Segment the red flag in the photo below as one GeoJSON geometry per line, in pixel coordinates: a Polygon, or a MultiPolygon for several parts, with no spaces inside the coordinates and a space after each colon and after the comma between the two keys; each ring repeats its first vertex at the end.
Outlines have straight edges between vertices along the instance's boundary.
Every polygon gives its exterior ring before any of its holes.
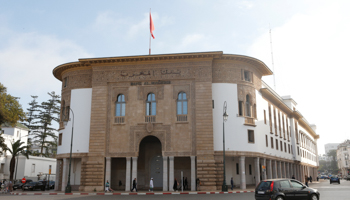
{"type": "Polygon", "coordinates": [[[155,30],[153,22],[151,15],[151,12],[150,15],[150,31],[151,35],[153,38],[154,40],[155,38],[153,34],[154,29],[155,30]]]}

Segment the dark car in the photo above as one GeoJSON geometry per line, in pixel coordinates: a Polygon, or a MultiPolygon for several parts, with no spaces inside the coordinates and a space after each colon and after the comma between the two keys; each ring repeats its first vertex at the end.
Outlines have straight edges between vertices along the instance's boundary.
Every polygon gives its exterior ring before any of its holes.
{"type": "MultiPolygon", "coordinates": [[[[55,181],[46,181],[46,189],[54,189],[55,185],[55,181]]],[[[43,185],[44,183],[43,184],[44,181],[43,180],[39,180],[39,183],[40,181],[43,185]]]]}
{"type": "Polygon", "coordinates": [[[38,189],[42,190],[43,186],[44,187],[42,183],[43,182],[32,182],[28,183],[25,183],[27,184],[23,185],[22,189],[23,191],[26,190],[38,190],[38,189]]]}
{"type": "MultiPolygon", "coordinates": [[[[23,184],[24,185],[21,181],[20,179],[19,181],[14,184],[13,186],[13,190],[20,189],[22,189],[23,184]]],[[[31,179],[27,179],[25,184],[28,183],[33,182],[31,179]]]]}
{"type": "Polygon", "coordinates": [[[255,190],[255,199],[258,200],[297,200],[295,199],[302,200],[318,200],[320,197],[320,193],[315,189],[310,188],[298,181],[293,179],[269,179],[267,180],[261,181],[255,190]]]}
{"type": "Polygon", "coordinates": [[[332,184],[333,182],[337,182],[336,183],[340,184],[340,181],[339,177],[335,176],[331,176],[333,177],[330,177],[330,184],[332,184]]]}

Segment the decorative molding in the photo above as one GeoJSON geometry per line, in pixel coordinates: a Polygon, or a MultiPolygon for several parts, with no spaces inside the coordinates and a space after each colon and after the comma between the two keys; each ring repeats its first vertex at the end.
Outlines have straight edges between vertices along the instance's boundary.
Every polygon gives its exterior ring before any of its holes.
{"type": "Polygon", "coordinates": [[[178,98],[178,94],[181,92],[185,92],[186,94],[186,98],[189,99],[191,98],[191,93],[190,86],[189,84],[187,85],[173,85],[173,99],[177,99],[178,98]]]}

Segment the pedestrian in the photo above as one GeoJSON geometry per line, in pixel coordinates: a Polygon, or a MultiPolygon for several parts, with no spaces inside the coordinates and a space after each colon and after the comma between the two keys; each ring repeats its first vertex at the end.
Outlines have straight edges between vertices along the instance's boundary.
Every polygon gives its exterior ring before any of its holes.
{"type": "Polygon", "coordinates": [[[173,186],[173,190],[176,191],[177,191],[177,189],[178,183],[176,178],[175,178],[173,186]]]}
{"type": "Polygon", "coordinates": [[[309,178],[306,174],[304,180],[305,178],[305,184],[308,188],[308,180],[309,178]]]}
{"type": "Polygon", "coordinates": [[[44,179],[42,183],[43,184],[42,189],[42,191],[45,191],[47,181],[46,183],[46,179],[44,179]]]}
{"type": "Polygon", "coordinates": [[[234,186],[233,177],[231,177],[231,190],[233,190],[234,186]]]}
{"type": "Polygon", "coordinates": [[[295,179],[294,174],[292,175],[292,179],[295,179]]]}
{"type": "Polygon", "coordinates": [[[310,183],[312,183],[312,176],[310,175],[309,179],[310,177],[310,183]]]}
{"type": "Polygon", "coordinates": [[[188,189],[188,181],[186,176],[184,183],[184,189],[188,189]]]}
{"type": "Polygon", "coordinates": [[[105,186],[105,192],[111,191],[109,189],[109,181],[107,179],[105,186]]]}
{"type": "Polygon", "coordinates": [[[197,191],[200,191],[200,185],[201,183],[199,178],[197,178],[196,181],[196,185],[197,191]]]}
{"type": "Polygon", "coordinates": [[[153,186],[154,188],[153,181],[153,176],[150,181],[150,187],[149,191],[153,191],[153,186]]]}
{"type": "Polygon", "coordinates": [[[135,189],[136,193],[137,191],[137,183],[136,178],[134,178],[133,183],[133,189],[132,187],[131,192],[135,189]]]}
{"type": "Polygon", "coordinates": [[[317,175],[317,183],[319,181],[319,177],[317,175]]]}

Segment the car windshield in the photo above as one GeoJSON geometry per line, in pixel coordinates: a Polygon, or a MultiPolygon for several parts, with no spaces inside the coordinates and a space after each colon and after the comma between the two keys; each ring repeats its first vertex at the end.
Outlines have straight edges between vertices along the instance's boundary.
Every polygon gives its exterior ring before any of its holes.
{"type": "Polygon", "coordinates": [[[28,185],[35,185],[37,183],[35,182],[32,182],[28,183],[28,185]]]}
{"type": "Polygon", "coordinates": [[[266,190],[270,189],[271,181],[261,181],[257,188],[257,190],[266,190]]]}

